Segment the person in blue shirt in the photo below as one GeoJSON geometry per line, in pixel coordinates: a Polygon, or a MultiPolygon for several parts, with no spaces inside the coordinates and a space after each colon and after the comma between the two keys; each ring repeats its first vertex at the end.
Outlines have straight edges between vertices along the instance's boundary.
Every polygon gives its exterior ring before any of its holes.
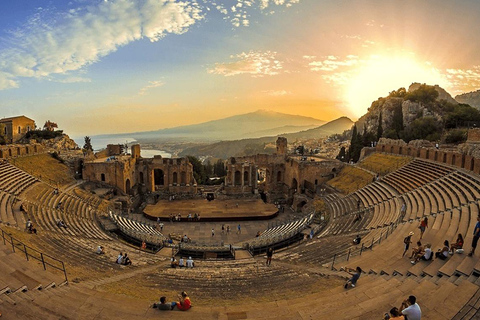
{"type": "Polygon", "coordinates": [[[472,247],[470,253],[469,252],[468,256],[473,256],[475,250],[477,245],[477,243],[480,237],[480,216],[477,216],[477,222],[475,226],[473,234],[472,247]]]}

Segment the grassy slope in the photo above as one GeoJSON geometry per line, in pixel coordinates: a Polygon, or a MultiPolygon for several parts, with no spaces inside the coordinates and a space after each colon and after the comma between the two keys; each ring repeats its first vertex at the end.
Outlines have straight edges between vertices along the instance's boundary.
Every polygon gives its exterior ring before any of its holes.
{"type": "Polygon", "coordinates": [[[50,154],[40,154],[38,155],[34,155],[12,159],[10,162],[21,169],[44,181],[49,183],[62,185],[72,183],[74,179],[70,170],[66,165],[53,158],[50,154]]]}
{"type": "Polygon", "coordinates": [[[345,166],[342,170],[337,177],[334,178],[327,182],[327,184],[341,191],[346,194],[348,194],[357,190],[372,182],[374,175],[371,174],[364,170],[350,166],[345,166]]]}
{"type": "Polygon", "coordinates": [[[361,167],[379,174],[381,175],[385,175],[396,170],[402,166],[410,162],[414,158],[402,156],[389,155],[380,153],[375,153],[367,157],[357,165],[361,167]]]}

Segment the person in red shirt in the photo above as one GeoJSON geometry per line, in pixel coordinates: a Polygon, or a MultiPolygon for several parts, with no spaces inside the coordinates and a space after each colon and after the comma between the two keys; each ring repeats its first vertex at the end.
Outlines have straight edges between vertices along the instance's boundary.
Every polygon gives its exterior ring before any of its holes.
{"type": "Polygon", "coordinates": [[[172,310],[173,310],[175,306],[179,309],[177,310],[185,311],[191,308],[191,303],[190,299],[185,291],[183,291],[179,297],[180,301],[176,302],[172,302],[172,310]]]}
{"type": "Polygon", "coordinates": [[[454,253],[456,249],[463,249],[464,240],[462,234],[459,233],[457,237],[456,243],[454,243],[451,245],[450,252],[448,253],[452,254],[454,253]]]}

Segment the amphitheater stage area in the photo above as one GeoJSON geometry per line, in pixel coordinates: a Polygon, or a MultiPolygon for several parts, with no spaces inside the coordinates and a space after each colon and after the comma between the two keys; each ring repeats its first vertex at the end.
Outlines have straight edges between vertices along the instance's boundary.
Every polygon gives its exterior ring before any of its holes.
{"type": "Polygon", "coordinates": [[[172,200],[174,201],[162,200],[158,201],[155,205],[147,205],[144,210],[145,216],[153,220],[159,218],[164,221],[168,221],[171,214],[176,215],[181,214],[182,221],[186,221],[189,214],[194,217],[195,213],[200,214],[200,221],[232,221],[261,220],[272,219],[278,215],[278,210],[276,206],[272,204],[265,203],[260,199],[230,199],[224,200],[217,199],[210,201],[203,199],[191,199],[189,200],[172,200]]]}

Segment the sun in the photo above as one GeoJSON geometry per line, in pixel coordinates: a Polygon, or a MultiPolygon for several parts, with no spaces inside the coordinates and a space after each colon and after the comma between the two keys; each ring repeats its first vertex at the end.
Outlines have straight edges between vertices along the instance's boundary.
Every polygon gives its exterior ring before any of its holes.
{"type": "Polygon", "coordinates": [[[380,97],[386,97],[388,93],[401,87],[408,89],[409,85],[414,82],[425,83],[432,85],[437,84],[444,87],[448,84],[444,76],[442,76],[438,70],[427,64],[420,64],[410,57],[396,57],[392,58],[373,56],[368,60],[362,61],[359,68],[355,70],[345,86],[345,100],[347,101],[350,112],[356,117],[360,117],[366,113],[372,102],[380,97]]]}

